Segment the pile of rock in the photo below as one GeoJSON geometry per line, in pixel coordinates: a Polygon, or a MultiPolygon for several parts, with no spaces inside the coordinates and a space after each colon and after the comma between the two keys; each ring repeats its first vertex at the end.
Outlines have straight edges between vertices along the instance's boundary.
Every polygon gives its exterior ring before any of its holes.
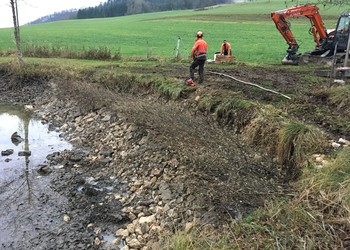
{"type": "MultiPolygon", "coordinates": [[[[104,108],[83,115],[78,109],[79,104],[67,103],[57,99],[48,103],[41,99],[45,111],[38,113],[44,121],[52,121],[57,126],[56,130],[62,132],[62,136],[78,147],[91,149],[85,160],[90,161],[90,165],[103,168],[106,174],[112,176],[128,186],[128,191],[108,193],[108,199],[115,199],[122,203],[122,211],[129,217],[129,222],[117,229],[115,234],[116,238],[115,244],[124,244],[124,249],[156,249],[162,237],[173,233],[175,229],[191,228],[195,220],[195,197],[189,193],[184,185],[185,171],[185,166],[180,165],[178,153],[166,146],[159,144],[159,141],[153,141],[151,133],[145,129],[128,123],[126,118],[120,117],[116,113],[104,108]]],[[[100,244],[100,241],[95,241],[95,244],[100,244]]]]}

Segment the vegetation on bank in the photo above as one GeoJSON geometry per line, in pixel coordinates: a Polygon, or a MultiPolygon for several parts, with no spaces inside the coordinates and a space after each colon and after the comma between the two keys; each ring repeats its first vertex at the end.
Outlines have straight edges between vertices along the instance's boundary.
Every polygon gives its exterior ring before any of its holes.
{"type": "MultiPolygon", "coordinates": [[[[0,35],[4,42],[0,43],[1,54],[5,56],[0,59],[0,68],[2,73],[11,74],[21,80],[59,78],[95,82],[110,90],[136,94],[142,93],[157,94],[165,98],[180,100],[191,95],[195,89],[182,85],[177,78],[165,78],[157,69],[162,68],[163,64],[182,63],[171,59],[178,36],[182,38],[180,51],[184,61],[188,64],[187,56],[193,41],[193,33],[199,29],[204,30],[210,46],[210,54],[214,54],[223,38],[233,41],[233,48],[239,62],[264,65],[271,64],[263,67],[276,67],[285,52],[286,44],[269,18],[269,13],[273,10],[284,8],[284,3],[275,1],[258,1],[254,3],[245,3],[225,6],[200,12],[188,11],[150,14],[98,20],[69,21],[24,27],[21,32],[26,65],[22,71],[17,71],[15,60],[12,56],[13,44],[3,36],[10,33],[10,29],[0,29],[0,35]],[[44,59],[48,57],[56,57],[90,59],[102,59],[107,61],[84,60],[44,59]],[[148,68],[157,73],[146,74],[141,71],[148,68]]],[[[272,156],[277,158],[288,174],[293,177],[294,189],[281,200],[272,201],[246,218],[239,221],[234,220],[219,232],[209,226],[198,225],[187,232],[181,230],[164,245],[165,249],[343,249],[350,247],[348,235],[350,235],[349,217],[350,205],[350,152],[349,147],[330,151],[329,144],[330,135],[318,126],[309,124],[283,111],[277,102],[269,105],[242,98],[239,93],[228,93],[224,90],[219,93],[204,93],[196,104],[199,110],[206,114],[211,114],[217,122],[223,126],[233,128],[249,144],[262,148],[272,156]]],[[[347,115],[350,102],[350,90],[348,85],[316,90],[317,94],[328,99],[328,104],[347,115]]],[[[305,72],[305,88],[293,93],[294,97],[302,99],[319,80],[305,72]]],[[[296,20],[293,30],[297,36],[309,29],[307,20],[296,20]]],[[[320,10],[327,14],[326,19],[330,24],[337,19],[340,10],[335,8],[320,10]]],[[[349,124],[340,120],[336,125],[340,133],[348,130],[349,124]]],[[[304,48],[314,46],[312,38],[307,36],[302,44],[304,48]]],[[[99,100],[88,100],[91,109],[99,100]]],[[[290,71],[301,71],[306,72],[305,68],[295,67],[290,71]]],[[[322,110],[315,110],[315,116],[323,116],[322,110]]],[[[239,64],[219,66],[222,67],[239,67],[239,64]]]]}
{"type": "Polygon", "coordinates": [[[327,166],[319,167],[314,163],[304,168],[302,177],[295,184],[295,192],[291,193],[291,198],[272,202],[240,221],[233,220],[231,224],[223,228],[221,232],[215,234],[204,226],[195,227],[190,232],[178,231],[174,238],[169,239],[167,249],[183,250],[188,249],[206,250],[213,249],[348,249],[350,245],[349,236],[350,186],[349,181],[350,175],[350,148],[346,148],[329,157],[327,166]]]}
{"type": "MultiPolygon", "coordinates": [[[[278,108],[278,105],[266,105],[241,98],[239,93],[233,94],[224,90],[219,93],[202,93],[202,97],[196,105],[202,113],[214,115],[216,121],[223,126],[232,128],[241,135],[246,142],[259,148],[277,158],[290,178],[294,178],[294,189],[282,200],[273,201],[241,221],[234,220],[219,231],[209,226],[198,225],[186,232],[180,230],[163,245],[165,249],[272,249],[276,248],[283,249],[305,248],[310,249],[325,249],[344,248],[349,234],[349,174],[350,152],[348,147],[334,151],[329,149],[328,135],[316,126],[306,124],[291,117],[278,108]],[[321,157],[321,161],[315,157],[321,157]]],[[[116,64],[105,61],[49,59],[28,58],[25,69],[20,72],[15,68],[16,62],[5,58],[0,59],[2,72],[10,75],[23,81],[37,79],[47,80],[55,78],[70,80],[95,82],[111,91],[138,94],[145,93],[158,95],[175,100],[189,97],[194,90],[181,84],[178,79],[164,78],[161,72],[150,75],[149,71],[154,72],[161,65],[169,64],[171,62],[147,61],[120,61],[116,64]]],[[[349,99],[337,99],[339,92],[330,87],[329,93],[333,104],[341,109],[349,99]]],[[[85,104],[93,110],[100,100],[92,98],[85,104]]],[[[236,67],[233,65],[221,65],[220,67],[236,67]]]]}

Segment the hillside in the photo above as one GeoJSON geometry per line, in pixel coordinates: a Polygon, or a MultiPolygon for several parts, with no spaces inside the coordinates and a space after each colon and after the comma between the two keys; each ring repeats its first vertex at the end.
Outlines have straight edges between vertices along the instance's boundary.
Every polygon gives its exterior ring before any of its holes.
{"type": "MultiPolygon", "coordinates": [[[[199,11],[189,10],[161,12],[110,18],[104,18],[62,21],[21,27],[21,38],[23,51],[28,50],[28,56],[36,49],[45,53],[49,50],[54,50],[54,53],[67,50],[79,51],[91,49],[106,50],[125,58],[133,57],[142,58],[175,58],[175,50],[179,37],[181,40],[179,51],[182,58],[187,59],[194,40],[194,35],[198,30],[202,30],[209,45],[209,57],[213,59],[214,55],[218,50],[223,39],[230,41],[233,47],[233,52],[239,62],[262,64],[279,64],[285,53],[287,47],[286,43],[275,27],[270,16],[271,12],[277,10],[285,8],[285,4],[280,1],[271,1],[267,5],[264,0],[253,3],[228,4],[205,10],[199,11]]],[[[310,24],[307,19],[298,18],[291,21],[293,26],[293,32],[300,44],[300,53],[313,49],[315,45],[313,38],[309,33],[310,24]]],[[[5,54],[9,50],[14,50],[16,46],[13,42],[11,29],[0,29],[0,54],[5,54]]],[[[335,7],[331,8],[321,7],[322,14],[326,27],[334,26],[342,9],[335,7]]]]}
{"type": "Polygon", "coordinates": [[[185,1],[181,0],[163,1],[153,1],[144,0],[140,1],[120,0],[110,0],[103,3],[102,2],[97,6],[93,6],[86,8],[82,8],[78,10],[75,9],[71,10],[65,10],[60,12],[52,13],[46,16],[38,18],[27,25],[66,20],[81,19],[102,18],[113,17],[146,13],[150,13],[154,12],[178,10],[189,9],[198,9],[205,8],[211,6],[232,2],[231,0],[218,0],[196,1],[185,1]]]}
{"type": "Polygon", "coordinates": [[[67,10],[50,14],[39,18],[31,22],[27,23],[27,25],[39,24],[43,23],[59,21],[65,20],[69,20],[76,19],[77,14],[77,10],[75,9],[71,10],[67,10]]]}

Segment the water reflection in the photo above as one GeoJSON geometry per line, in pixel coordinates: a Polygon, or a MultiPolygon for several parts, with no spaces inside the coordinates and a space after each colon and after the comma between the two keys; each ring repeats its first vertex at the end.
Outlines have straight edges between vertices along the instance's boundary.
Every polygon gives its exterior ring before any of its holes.
{"type": "Polygon", "coordinates": [[[45,176],[41,176],[37,171],[38,165],[45,163],[46,157],[48,154],[66,149],[71,149],[71,145],[65,141],[61,140],[58,133],[53,131],[48,131],[48,125],[43,125],[40,121],[33,118],[30,112],[26,112],[22,106],[16,106],[0,103],[0,152],[8,150],[8,154],[0,155],[0,249],[17,249],[12,245],[25,239],[38,237],[38,228],[42,228],[47,229],[57,225],[53,223],[51,217],[50,208],[62,203],[63,201],[58,194],[50,188],[50,182],[53,175],[45,176]],[[17,139],[22,138],[13,142],[15,132],[17,132],[17,139]]]}
{"type": "Polygon", "coordinates": [[[0,188],[7,183],[12,183],[15,179],[17,183],[21,178],[23,183],[19,186],[26,186],[28,191],[28,201],[32,201],[32,181],[36,176],[35,167],[44,162],[48,154],[58,151],[71,148],[70,144],[60,139],[58,133],[53,131],[49,131],[47,125],[43,125],[40,121],[32,118],[31,113],[26,111],[22,106],[17,106],[0,103],[0,151],[13,151],[12,154],[0,156],[0,188]]]}

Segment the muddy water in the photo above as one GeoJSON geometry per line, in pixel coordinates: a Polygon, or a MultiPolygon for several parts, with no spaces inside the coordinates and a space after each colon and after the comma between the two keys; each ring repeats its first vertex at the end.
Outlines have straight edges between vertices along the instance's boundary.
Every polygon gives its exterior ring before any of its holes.
{"type": "Polygon", "coordinates": [[[32,172],[35,166],[43,163],[48,154],[66,149],[71,149],[71,144],[60,139],[57,132],[48,130],[48,126],[43,124],[38,120],[32,119],[30,113],[25,111],[22,107],[0,104],[0,150],[2,151],[10,149],[14,151],[10,156],[2,156],[0,159],[0,180],[18,178],[24,171],[28,171],[32,172]],[[20,139],[14,142],[11,137],[16,132],[20,139]],[[20,152],[30,151],[30,156],[19,156],[20,152]]]}
{"type": "Polygon", "coordinates": [[[46,162],[46,156],[51,153],[71,148],[70,144],[60,139],[59,134],[48,130],[48,126],[43,124],[38,120],[32,118],[30,113],[25,111],[23,107],[4,104],[0,104],[0,150],[2,153],[0,156],[0,249],[21,249],[24,241],[34,238],[45,230],[58,226],[62,222],[54,217],[60,217],[63,212],[57,204],[62,204],[63,209],[66,200],[48,187],[52,177],[49,173],[50,167],[47,163],[47,168],[45,172],[39,170],[40,166],[44,166],[46,162]],[[17,137],[10,138],[17,131],[17,137]],[[55,207],[55,212],[51,213],[49,212],[55,207]],[[5,154],[4,150],[10,152],[5,154]]]}

